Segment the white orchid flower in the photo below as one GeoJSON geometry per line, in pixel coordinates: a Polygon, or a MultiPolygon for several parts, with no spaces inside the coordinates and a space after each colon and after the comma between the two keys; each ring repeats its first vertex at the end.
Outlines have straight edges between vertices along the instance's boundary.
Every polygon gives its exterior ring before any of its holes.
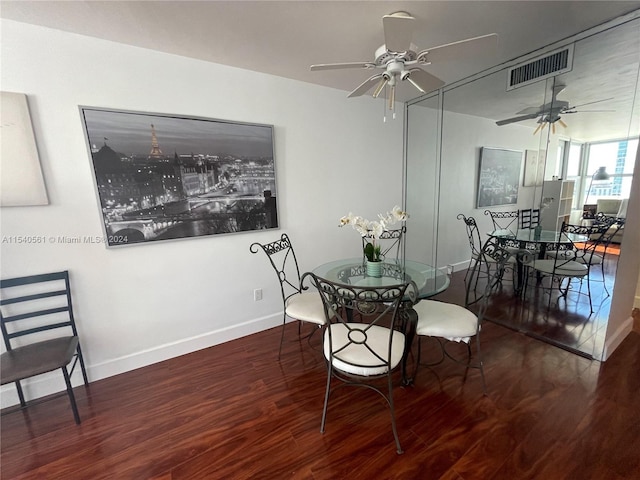
{"type": "Polygon", "coordinates": [[[368,230],[360,225],[353,225],[353,228],[363,237],[367,236],[368,234],[368,230]]]}
{"type": "Polygon", "coordinates": [[[397,219],[399,221],[404,221],[410,216],[406,213],[408,212],[403,211],[398,205],[394,206],[391,213],[392,213],[393,217],[397,219]]]}
{"type": "Polygon", "coordinates": [[[384,215],[382,214],[378,214],[379,220],[382,225],[384,230],[388,230],[388,227],[394,224],[395,223],[395,219],[388,213],[384,215]]]}
{"type": "Polygon", "coordinates": [[[376,239],[380,237],[384,230],[384,225],[380,222],[370,222],[368,228],[372,236],[376,239]]]}
{"type": "Polygon", "coordinates": [[[353,229],[359,232],[362,237],[371,237],[371,243],[376,246],[376,239],[380,238],[384,231],[388,231],[389,227],[400,221],[405,221],[409,216],[405,211],[401,210],[399,206],[394,206],[391,212],[387,212],[384,214],[378,214],[378,221],[370,221],[359,216],[355,216],[350,211],[348,215],[341,218],[339,222],[339,227],[347,225],[351,225],[353,229]]]}
{"type": "Polygon", "coordinates": [[[343,227],[343,226],[351,224],[353,219],[353,215],[350,211],[349,214],[345,216],[343,216],[340,220],[339,227],[343,227]]]}
{"type": "Polygon", "coordinates": [[[361,217],[357,216],[352,219],[352,222],[353,228],[359,231],[366,231],[368,226],[368,221],[365,219],[361,217]]]}

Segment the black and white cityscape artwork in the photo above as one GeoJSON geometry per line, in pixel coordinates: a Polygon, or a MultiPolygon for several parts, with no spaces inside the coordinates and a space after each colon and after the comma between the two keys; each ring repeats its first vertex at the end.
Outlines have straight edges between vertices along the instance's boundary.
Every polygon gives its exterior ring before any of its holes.
{"type": "Polygon", "coordinates": [[[517,204],[523,152],[496,148],[482,147],[480,155],[480,167],[478,185],[477,208],[504,205],[517,204]]]}
{"type": "Polygon", "coordinates": [[[81,107],[105,231],[106,246],[124,245],[272,228],[278,228],[273,138],[273,126],[180,116],[81,107]]]}

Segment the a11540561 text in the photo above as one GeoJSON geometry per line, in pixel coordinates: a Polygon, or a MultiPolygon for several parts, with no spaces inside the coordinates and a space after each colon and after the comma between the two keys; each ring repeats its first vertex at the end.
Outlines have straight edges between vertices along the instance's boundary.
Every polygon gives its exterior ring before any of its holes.
{"type": "Polygon", "coordinates": [[[102,236],[104,235],[78,235],[74,236],[66,235],[3,235],[0,242],[2,244],[23,244],[28,245],[43,244],[112,244],[127,243],[128,240],[126,236],[118,235],[102,236]]]}

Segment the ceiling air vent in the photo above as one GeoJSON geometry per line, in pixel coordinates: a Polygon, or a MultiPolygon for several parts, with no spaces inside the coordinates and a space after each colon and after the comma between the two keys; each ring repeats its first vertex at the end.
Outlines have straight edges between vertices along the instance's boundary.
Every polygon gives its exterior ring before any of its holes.
{"type": "Polygon", "coordinates": [[[573,44],[560,50],[546,54],[544,56],[520,65],[512,67],[508,70],[508,81],[507,90],[511,90],[526,85],[566,72],[571,71],[572,67],[573,53],[573,44]]]}

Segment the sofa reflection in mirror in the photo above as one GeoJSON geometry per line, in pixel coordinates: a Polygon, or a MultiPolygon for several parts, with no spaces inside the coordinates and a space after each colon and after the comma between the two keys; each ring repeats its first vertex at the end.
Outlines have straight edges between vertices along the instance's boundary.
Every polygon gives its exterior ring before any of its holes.
{"type": "Polygon", "coordinates": [[[582,224],[588,226],[593,224],[606,222],[612,224],[608,233],[611,238],[610,243],[622,244],[624,226],[624,222],[616,222],[615,219],[626,219],[628,202],[628,199],[598,199],[596,204],[591,204],[583,206],[583,219],[582,224]]]}

